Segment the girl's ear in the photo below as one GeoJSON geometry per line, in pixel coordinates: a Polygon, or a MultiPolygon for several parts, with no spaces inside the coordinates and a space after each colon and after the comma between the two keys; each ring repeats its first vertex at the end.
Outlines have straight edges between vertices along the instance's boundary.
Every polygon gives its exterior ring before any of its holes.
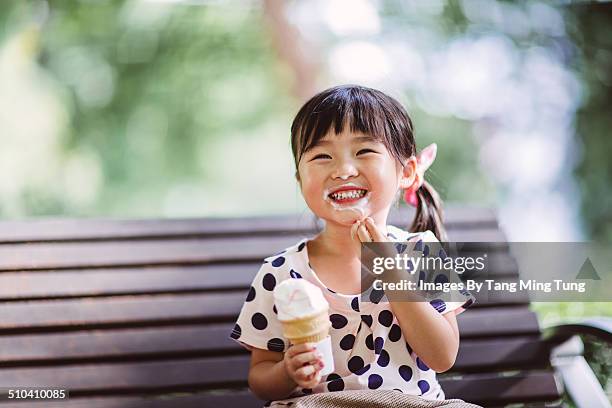
{"type": "Polygon", "coordinates": [[[417,159],[415,156],[411,156],[403,167],[399,185],[400,189],[405,189],[412,186],[416,180],[417,174],[417,159]]]}

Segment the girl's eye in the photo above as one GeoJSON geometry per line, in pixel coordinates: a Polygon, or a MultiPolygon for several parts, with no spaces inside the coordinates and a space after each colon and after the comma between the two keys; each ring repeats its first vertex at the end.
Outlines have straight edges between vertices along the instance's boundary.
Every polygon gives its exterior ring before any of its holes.
{"type": "Polygon", "coordinates": [[[371,149],[364,149],[360,150],[357,154],[359,154],[363,152],[371,152],[375,153],[377,152],[371,149]]]}
{"type": "Polygon", "coordinates": [[[324,157],[328,158],[332,158],[329,155],[325,154],[319,154],[315,156],[312,160],[316,160],[316,159],[324,157]]]}

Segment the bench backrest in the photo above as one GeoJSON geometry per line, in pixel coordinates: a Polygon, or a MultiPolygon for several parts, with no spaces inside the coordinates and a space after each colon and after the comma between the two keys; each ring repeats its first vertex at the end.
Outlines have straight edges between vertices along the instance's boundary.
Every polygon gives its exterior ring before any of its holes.
{"type": "MultiPolygon", "coordinates": [[[[252,279],[264,258],[318,231],[323,226],[308,212],[300,215],[222,219],[150,220],[48,220],[0,223],[0,387],[23,386],[63,388],[70,390],[70,401],[49,403],[44,406],[133,407],[216,406],[219,402],[228,407],[262,406],[247,390],[248,353],[228,338],[252,279]]],[[[528,309],[528,299],[517,295],[502,297],[495,303],[478,303],[458,317],[462,341],[456,364],[452,370],[438,376],[448,398],[460,398],[490,407],[513,402],[556,401],[560,396],[535,314],[528,309]]],[[[489,273],[499,278],[516,276],[518,272],[492,211],[485,209],[449,208],[446,222],[450,241],[499,242],[489,273]]],[[[403,209],[392,212],[388,223],[401,227],[410,224],[412,210],[403,209]]]]}

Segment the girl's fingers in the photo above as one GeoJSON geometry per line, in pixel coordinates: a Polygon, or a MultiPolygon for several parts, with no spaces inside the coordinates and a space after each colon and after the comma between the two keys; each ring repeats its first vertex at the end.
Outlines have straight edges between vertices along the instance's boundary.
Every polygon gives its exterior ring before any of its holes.
{"type": "Polygon", "coordinates": [[[357,230],[359,227],[361,223],[361,221],[356,221],[351,227],[351,231],[350,229],[351,235],[351,239],[354,239],[356,234],[357,234],[357,230]]]}
{"type": "Polygon", "coordinates": [[[303,353],[296,355],[293,359],[294,365],[299,367],[300,366],[304,365],[306,363],[310,363],[315,364],[320,360],[322,360],[322,356],[317,352],[309,352],[307,353],[303,353]]]}
{"type": "Polygon", "coordinates": [[[364,223],[360,224],[357,230],[358,236],[361,242],[372,242],[372,239],[369,234],[364,224],[362,224],[364,223]]]}
{"type": "Polygon", "coordinates": [[[387,241],[386,239],[375,224],[371,217],[369,217],[365,219],[365,225],[370,235],[373,239],[374,242],[383,242],[387,241]]]}
{"type": "Polygon", "coordinates": [[[292,358],[299,354],[307,352],[314,351],[315,350],[314,343],[303,343],[299,344],[295,344],[291,345],[287,352],[289,356],[289,358],[292,358]]]}
{"type": "Polygon", "coordinates": [[[317,371],[313,365],[306,365],[306,366],[299,368],[296,372],[297,377],[305,381],[306,381],[310,380],[310,376],[316,373],[316,371],[317,371]]]}

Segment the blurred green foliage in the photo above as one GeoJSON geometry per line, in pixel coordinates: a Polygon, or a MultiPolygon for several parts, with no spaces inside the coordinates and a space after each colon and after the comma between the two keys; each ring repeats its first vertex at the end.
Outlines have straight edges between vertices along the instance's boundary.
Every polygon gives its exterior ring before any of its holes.
{"type": "Polygon", "coordinates": [[[575,171],[580,184],[582,196],[582,214],[591,239],[612,244],[612,139],[609,134],[612,127],[612,4],[592,2],[584,3],[579,2],[567,8],[569,21],[570,35],[578,46],[578,55],[573,60],[574,69],[580,74],[586,91],[582,105],[576,114],[575,123],[577,137],[581,143],[582,151],[582,159],[575,171]]]}
{"type": "Polygon", "coordinates": [[[254,136],[271,120],[286,122],[295,106],[282,80],[285,73],[278,65],[258,8],[220,6],[171,6],[160,2],[86,1],[52,1],[48,3],[11,1],[0,4],[0,21],[4,27],[0,41],[44,14],[44,23],[38,37],[40,48],[38,61],[59,87],[57,94],[68,114],[68,123],[61,141],[61,152],[83,154],[100,165],[102,183],[94,202],[79,206],[57,191],[24,189],[21,200],[26,215],[91,215],[144,217],[162,214],[162,200],[172,186],[182,181],[202,186],[210,181],[210,161],[234,159],[229,151],[226,158],[215,157],[212,148],[222,141],[254,136]]]}

